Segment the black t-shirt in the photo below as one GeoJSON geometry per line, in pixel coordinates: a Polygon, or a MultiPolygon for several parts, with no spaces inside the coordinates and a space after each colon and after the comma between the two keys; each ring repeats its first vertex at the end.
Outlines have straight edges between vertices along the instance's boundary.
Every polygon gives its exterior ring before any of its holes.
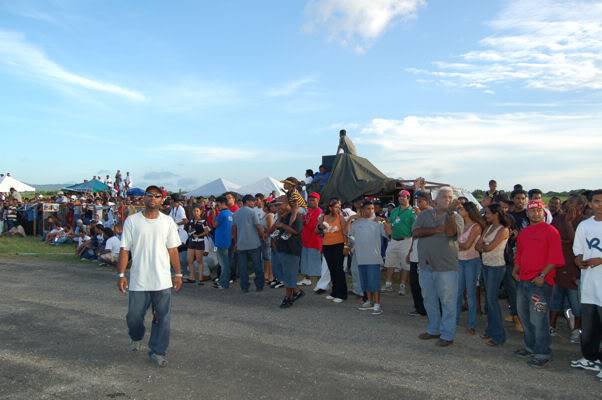
{"type": "MultiPolygon", "coordinates": [[[[291,254],[297,256],[301,255],[302,244],[301,239],[301,234],[303,219],[301,215],[297,215],[297,217],[291,227],[293,229],[299,234],[295,235],[291,235],[288,231],[281,230],[281,234],[277,237],[276,242],[276,251],[291,254]],[[282,235],[286,235],[290,236],[287,240],[283,239],[282,235]]],[[[291,217],[290,213],[282,218],[282,223],[288,225],[291,217]]]]}
{"type": "Polygon", "coordinates": [[[203,220],[197,220],[199,221],[192,220],[186,224],[186,230],[189,235],[200,235],[204,233],[207,226],[206,220],[202,219],[203,220]]]}
{"type": "Polygon", "coordinates": [[[513,230],[514,229],[515,229],[519,231],[519,232],[530,224],[530,222],[528,218],[526,210],[523,210],[519,212],[511,212],[509,213],[512,218],[513,218],[514,222],[513,230]]]}

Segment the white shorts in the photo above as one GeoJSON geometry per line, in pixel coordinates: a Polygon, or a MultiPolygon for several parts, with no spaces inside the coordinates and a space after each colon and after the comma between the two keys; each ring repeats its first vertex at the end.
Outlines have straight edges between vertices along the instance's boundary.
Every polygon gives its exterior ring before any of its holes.
{"type": "Polygon", "coordinates": [[[411,237],[403,240],[390,240],[387,247],[385,255],[385,268],[393,268],[397,271],[410,271],[410,265],[406,261],[406,257],[411,247],[411,237]]]}

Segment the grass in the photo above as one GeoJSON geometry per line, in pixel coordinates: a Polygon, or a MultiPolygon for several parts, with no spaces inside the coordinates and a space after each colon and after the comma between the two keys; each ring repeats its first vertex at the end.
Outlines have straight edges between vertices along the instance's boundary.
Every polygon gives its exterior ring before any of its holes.
{"type": "Polygon", "coordinates": [[[0,256],[15,257],[38,257],[50,260],[61,261],[76,261],[78,260],[74,253],[75,248],[73,244],[66,244],[55,246],[44,243],[39,238],[29,237],[3,237],[0,237],[0,256]]]}

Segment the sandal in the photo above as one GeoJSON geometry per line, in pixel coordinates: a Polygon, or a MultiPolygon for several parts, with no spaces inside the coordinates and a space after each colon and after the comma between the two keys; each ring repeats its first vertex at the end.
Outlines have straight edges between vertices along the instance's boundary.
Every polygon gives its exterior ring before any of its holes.
{"type": "Polygon", "coordinates": [[[497,343],[491,339],[489,339],[485,341],[485,344],[488,346],[493,347],[497,347],[501,345],[497,343]]]}
{"type": "Polygon", "coordinates": [[[190,278],[186,278],[185,280],[184,278],[184,283],[194,283],[197,281],[195,280],[190,278]]]}

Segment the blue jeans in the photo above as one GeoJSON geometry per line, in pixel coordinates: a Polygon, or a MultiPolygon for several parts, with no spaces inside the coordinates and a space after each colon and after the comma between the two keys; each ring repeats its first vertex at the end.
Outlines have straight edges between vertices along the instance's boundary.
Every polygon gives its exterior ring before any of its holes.
{"type": "Polygon", "coordinates": [[[280,256],[281,252],[273,251],[271,255],[272,255],[272,270],[274,277],[275,281],[282,282],[284,278],[283,275],[283,267],[280,256]]]}
{"type": "Polygon", "coordinates": [[[154,353],[161,355],[165,355],[169,344],[170,334],[171,306],[171,288],[163,290],[155,291],[128,291],[128,311],[126,319],[130,338],[135,341],[139,341],[143,339],[145,332],[144,319],[149,306],[152,306],[154,317],[152,323],[151,334],[149,344],[150,354],[154,353]]]}
{"type": "Polygon", "coordinates": [[[525,349],[533,353],[535,358],[542,359],[551,359],[552,356],[550,347],[551,341],[549,326],[549,306],[552,289],[547,283],[540,287],[528,281],[519,281],[517,284],[517,307],[518,315],[523,325],[524,331],[524,339],[525,349]]]}
{"type": "Polygon", "coordinates": [[[488,336],[497,344],[503,344],[506,340],[506,335],[503,324],[501,309],[498,298],[498,292],[506,272],[505,266],[491,267],[492,266],[483,265],[483,273],[485,282],[486,298],[488,308],[487,317],[487,327],[484,333],[488,336]]]}
{"type": "Polygon", "coordinates": [[[512,275],[513,267],[512,265],[506,265],[506,272],[503,281],[504,288],[508,297],[508,301],[510,310],[510,314],[514,316],[517,315],[517,308],[516,304],[517,302],[516,297],[517,299],[516,283],[512,275]]]}
{"type": "Polygon", "coordinates": [[[441,339],[449,341],[453,341],[456,333],[456,323],[458,284],[458,271],[435,272],[430,268],[421,267],[419,270],[419,280],[424,301],[424,305],[427,312],[428,322],[427,333],[434,335],[441,335],[441,339]]]}
{"type": "Polygon", "coordinates": [[[374,264],[372,265],[360,265],[358,266],[360,277],[362,287],[365,292],[372,293],[380,291],[380,272],[381,264],[374,264]]]}
{"type": "Polygon", "coordinates": [[[219,284],[224,288],[229,288],[230,274],[231,276],[230,265],[229,248],[217,248],[216,256],[221,269],[219,280],[219,284]]]}
{"type": "Polygon", "coordinates": [[[256,288],[260,290],[263,289],[264,283],[264,276],[263,265],[260,258],[261,252],[261,247],[249,250],[238,250],[238,261],[240,282],[240,286],[243,291],[247,291],[249,288],[249,275],[247,265],[248,259],[251,258],[252,266],[255,276],[254,281],[256,288]]]}
{"type": "Polygon", "coordinates": [[[475,258],[470,260],[459,260],[458,285],[457,308],[457,314],[456,323],[459,324],[463,302],[463,293],[466,289],[466,294],[468,309],[468,322],[467,327],[474,329],[476,326],[477,313],[476,304],[476,292],[477,280],[481,266],[481,262],[480,258],[475,258]]]}
{"type": "Polygon", "coordinates": [[[581,317],[581,311],[580,292],[579,287],[576,289],[563,288],[556,284],[553,288],[552,292],[552,296],[551,300],[550,307],[552,311],[560,312],[563,311],[565,304],[565,298],[568,302],[568,308],[571,308],[572,312],[575,317],[581,317]]]}

